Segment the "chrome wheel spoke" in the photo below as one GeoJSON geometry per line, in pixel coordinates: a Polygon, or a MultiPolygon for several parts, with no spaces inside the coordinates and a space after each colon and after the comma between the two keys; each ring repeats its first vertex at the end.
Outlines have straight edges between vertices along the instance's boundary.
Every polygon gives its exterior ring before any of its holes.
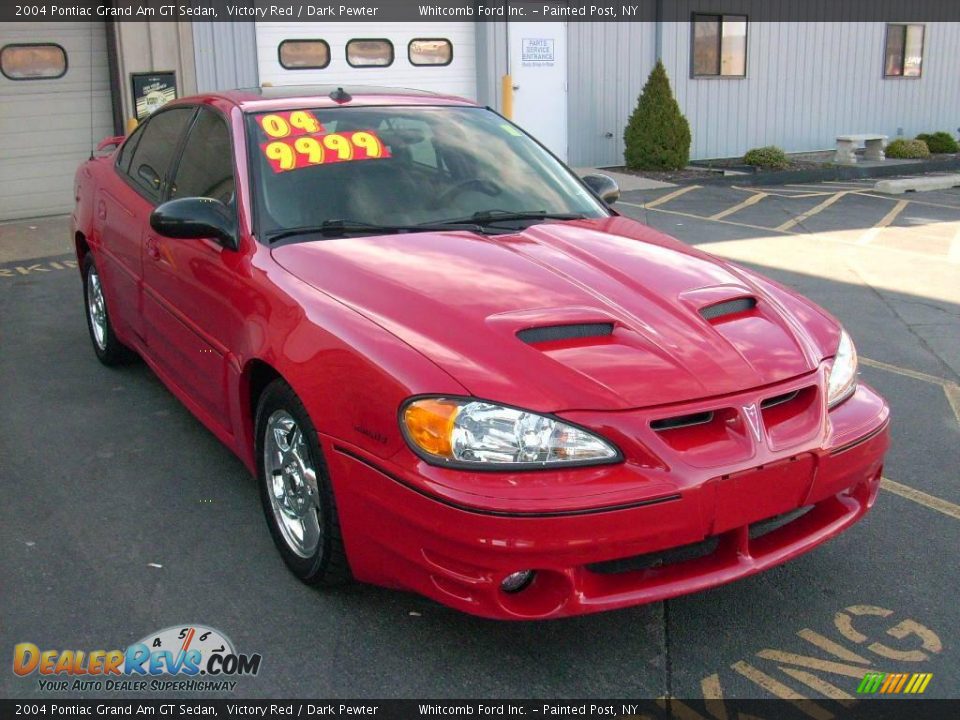
{"type": "Polygon", "coordinates": [[[274,517],[285,541],[291,550],[302,557],[309,557],[315,553],[322,540],[318,515],[320,509],[316,470],[313,464],[301,429],[293,417],[285,410],[278,410],[268,418],[264,434],[263,456],[267,478],[269,495],[274,517]]]}

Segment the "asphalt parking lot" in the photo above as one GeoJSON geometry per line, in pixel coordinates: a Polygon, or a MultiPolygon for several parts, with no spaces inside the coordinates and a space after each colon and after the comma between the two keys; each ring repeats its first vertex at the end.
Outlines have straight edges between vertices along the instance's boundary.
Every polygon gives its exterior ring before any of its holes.
{"type": "MultiPolygon", "coordinates": [[[[813,298],[843,321],[859,347],[862,378],[887,396],[895,418],[883,492],[871,514],[847,533],[790,564],[719,589],[661,603],[601,615],[541,623],[497,623],[463,615],[415,596],[361,585],[327,594],[309,589],[289,575],[270,541],[252,479],[238,460],[195,420],[142,364],[108,370],[95,360],[84,323],[79,275],[69,257],[64,221],[37,223],[38,232],[64,232],[63,246],[42,258],[25,253],[0,259],[0,545],[0,650],[8,654],[19,641],[50,648],[122,648],[156,629],[199,622],[223,630],[240,650],[264,655],[260,675],[243,680],[236,693],[248,697],[404,697],[682,698],[694,717],[709,717],[704,699],[743,697],[815,698],[813,716],[826,720],[851,698],[866,671],[933,673],[926,697],[960,697],[960,575],[957,571],[960,517],[960,190],[893,196],[877,195],[866,182],[774,187],[684,187],[624,194],[620,211],[703,249],[751,266],[813,298]]],[[[0,671],[0,697],[44,697],[36,681],[0,671]]],[[[0,227],[0,249],[7,234],[31,232],[22,224],[0,227]]]]}

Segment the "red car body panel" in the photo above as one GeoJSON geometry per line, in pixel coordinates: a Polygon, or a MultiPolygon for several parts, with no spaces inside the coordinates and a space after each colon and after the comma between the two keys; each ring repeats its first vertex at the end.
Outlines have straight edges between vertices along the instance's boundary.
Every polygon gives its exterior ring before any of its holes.
{"type": "MultiPolygon", "coordinates": [[[[317,428],[333,484],[351,569],[359,580],[412,590],[468,612],[496,618],[560,617],[662,599],[728,582],[796,557],[858,521],[874,502],[889,438],[888,406],[863,383],[843,404],[827,411],[826,376],[840,336],[840,325],[816,305],[765,278],[700,252],[625,217],[540,223],[515,234],[484,236],[464,231],[364,237],[287,244],[271,250],[253,237],[244,112],[335,105],[326,97],[263,99],[259,94],[234,92],[177,101],[212,106],[228,117],[234,139],[239,247],[232,251],[211,240],[190,241],[159,237],[148,225],[153,206],[131,188],[114,168],[114,154],[86,162],[77,173],[77,204],[72,221],[79,254],[94,253],[117,338],[140,353],[171,391],[254,472],[252,389],[265,370],[283,377],[300,397],[317,428]],[[466,471],[429,465],[408,447],[399,429],[398,412],[405,400],[420,394],[469,396],[558,415],[616,443],[625,461],[613,465],[519,472],[466,471]],[[612,322],[614,332],[604,338],[525,344],[515,336],[520,329],[573,322],[612,322]],[[615,571],[602,564],[703,543],[711,547],[696,557],[639,569],[615,571]],[[745,296],[757,300],[753,309],[710,322],[699,313],[706,306],[745,296]],[[499,590],[504,575],[527,568],[539,571],[530,587],[514,595],[499,590]],[[654,430],[656,421],[710,411],[710,422],[665,430],[654,430]],[[761,536],[756,524],[800,509],[809,512],[761,536]]],[[[460,98],[383,93],[354,96],[355,105],[466,105],[460,98]]]]}

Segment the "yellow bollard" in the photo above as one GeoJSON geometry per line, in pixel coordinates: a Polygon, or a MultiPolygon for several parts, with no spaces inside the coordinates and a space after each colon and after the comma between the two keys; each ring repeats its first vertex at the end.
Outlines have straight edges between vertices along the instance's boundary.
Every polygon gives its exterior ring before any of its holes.
{"type": "Polygon", "coordinates": [[[137,119],[132,117],[128,119],[126,125],[125,134],[129,135],[137,128],[139,123],[137,119]]]}
{"type": "Polygon", "coordinates": [[[501,89],[502,99],[502,113],[504,117],[512,120],[513,114],[513,90],[512,77],[509,73],[502,77],[502,85],[501,89]]]}

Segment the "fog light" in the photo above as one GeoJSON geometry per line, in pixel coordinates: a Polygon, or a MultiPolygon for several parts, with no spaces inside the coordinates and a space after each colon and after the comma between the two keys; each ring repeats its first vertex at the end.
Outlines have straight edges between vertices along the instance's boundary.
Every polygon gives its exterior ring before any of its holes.
{"type": "Polygon", "coordinates": [[[534,570],[521,570],[513,573],[505,577],[501,583],[501,589],[507,593],[516,593],[526,588],[532,581],[535,575],[534,570]]]}

